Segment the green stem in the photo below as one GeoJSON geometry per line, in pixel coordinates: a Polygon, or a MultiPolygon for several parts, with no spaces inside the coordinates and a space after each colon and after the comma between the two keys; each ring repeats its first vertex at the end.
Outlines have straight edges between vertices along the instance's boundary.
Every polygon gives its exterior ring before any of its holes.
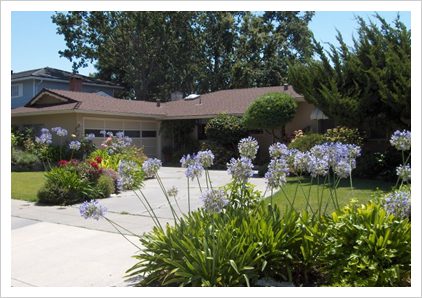
{"type": "Polygon", "coordinates": [[[188,212],[189,214],[191,210],[190,205],[190,191],[189,182],[189,178],[187,178],[187,183],[188,199],[188,212]]]}
{"type": "Polygon", "coordinates": [[[293,209],[294,211],[294,206],[293,206],[291,201],[289,199],[283,188],[281,188],[282,193],[283,193],[290,205],[292,211],[293,209]]]}
{"type": "Polygon", "coordinates": [[[202,189],[199,178],[200,177],[196,176],[200,191],[202,194],[202,189]]]}
{"type": "Polygon", "coordinates": [[[147,204],[147,205],[145,203],[135,190],[133,190],[138,199],[142,204],[154,222],[155,225],[160,227],[162,230],[162,228],[159,222],[158,218],[155,213],[145,196],[143,194],[141,190],[140,192],[141,194],[145,200],[147,204]],[[146,206],[148,205],[148,207],[146,206]]]}
{"type": "MultiPolygon", "coordinates": [[[[141,190],[139,190],[140,193],[149,207],[150,209],[150,210],[154,216],[155,217],[152,217],[156,219],[157,223],[161,230],[163,230],[163,229],[156,214],[155,213],[154,209],[151,206],[149,202],[141,190]]],[[[142,201],[139,196],[138,196],[136,192],[134,193],[137,195],[141,202],[142,202],[142,201]]]]}
{"type": "Polygon", "coordinates": [[[159,175],[158,176],[158,172],[156,175],[156,178],[163,192],[171,210],[175,224],[177,223],[177,219],[179,219],[171,203],[166,190],[159,175]]]}
{"type": "MultiPolygon", "coordinates": [[[[103,218],[104,218],[115,228],[118,233],[122,236],[130,243],[138,249],[141,250],[141,248],[134,243],[125,236],[116,226],[117,224],[110,220],[106,217],[103,216],[103,218]]],[[[134,235],[138,237],[140,236],[134,235]]]]}

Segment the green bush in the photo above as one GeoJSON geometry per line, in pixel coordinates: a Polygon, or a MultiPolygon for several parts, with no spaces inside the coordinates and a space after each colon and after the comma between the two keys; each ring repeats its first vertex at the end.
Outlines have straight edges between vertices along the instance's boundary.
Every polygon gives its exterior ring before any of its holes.
{"type": "Polygon", "coordinates": [[[242,119],[238,117],[223,113],[208,121],[205,127],[205,132],[209,140],[221,145],[226,146],[230,146],[231,148],[235,148],[240,139],[247,136],[247,133],[242,123],[242,119]]]}
{"type": "Polygon", "coordinates": [[[103,175],[101,175],[98,180],[96,186],[96,188],[99,194],[102,198],[106,198],[110,196],[111,194],[115,192],[115,183],[113,179],[109,176],[103,175]]]}
{"type": "Polygon", "coordinates": [[[12,170],[38,170],[42,168],[42,164],[39,158],[34,154],[30,152],[24,151],[17,149],[12,149],[11,154],[11,158],[12,170]]]}
{"type": "Polygon", "coordinates": [[[344,144],[353,144],[361,146],[363,143],[363,139],[358,129],[354,128],[355,129],[339,126],[331,129],[327,129],[327,131],[323,134],[325,141],[330,142],[340,142],[344,144]]]}
{"type": "Polygon", "coordinates": [[[388,181],[397,181],[396,167],[402,163],[402,157],[400,152],[391,147],[381,152],[364,152],[361,156],[357,158],[356,167],[354,171],[354,176],[362,178],[377,179],[377,178],[382,179],[388,181]]]}
{"type": "Polygon", "coordinates": [[[270,130],[274,138],[276,137],[274,129],[281,129],[282,133],[281,137],[285,136],[284,130],[284,126],[293,119],[296,113],[297,103],[294,98],[287,94],[278,92],[274,93],[269,93],[260,97],[251,104],[243,115],[244,126],[250,129],[263,129],[270,130]]]}
{"type": "Polygon", "coordinates": [[[323,135],[315,133],[308,133],[310,134],[305,134],[299,137],[294,139],[288,146],[290,149],[297,149],[303,152],[310,150],[314,145],[321,144],[325,142],[323,135]]]}
{"type": "Polygon", "coordinates": [[[296,225],[297,213],[291,213],[289,217],[281,223],[281,216],[279,210],[273,210],[269,207],[261,205],[257,210],[227,208],[224,213],[208,213],[202,210],[192,212],[189,216],[185,216],[181,221],[174,226],[166,226],[164,231],[158,228],[139,239],[144,248],[136,257],[140,261],[127,271],[130,277],[141,275],[145,278],[138,283],[143,286],[157,285],[164,286],[253,286],[259,278],[275,276],[280,279],[289,279],[289,264],[291,264],[289,249],[299,239],[298,235],[300,231],[296,225]]]}
{"type": "Polygon", "coordinates": [[[226,169],[226,166],[232,157],[237,157],[237,151],[230,150],[226,147],[216,142],[210,141],[203,141],[200,146],[200,150],[211,150],[213,153],[215,157],[214,159],[214,163],[212,167],[214,169],[226,169]]]}
{"type": "Polygon", "coordinates": [[[365,205],[359,205],[355,202],[352,202],[341,211],[332,213],[332,220],[327,229],[327,234],[319,261],[324,266],[324,270],[330,284],[346,286],[405,286],[410,276],[411,246],[411,225],[407,219],[400,220],[391,215],[387,214],[380,204],[370,202],[365,205]]]}
{"type": "Polygon", "coordinates": [[[73,204],[96,198],[98,197],[98,193],[86,178],[80,177],[74,169],[66,167],[53,168],[53,169],[45,174],[46,182],[43,188],[38,192],[38,203],[44,204],[65,205],[73,204]]]}

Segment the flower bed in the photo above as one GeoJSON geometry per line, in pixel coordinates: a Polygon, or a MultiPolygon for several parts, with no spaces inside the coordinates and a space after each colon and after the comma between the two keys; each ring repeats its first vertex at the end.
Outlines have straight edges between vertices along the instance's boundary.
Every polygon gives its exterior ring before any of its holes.
{"type": "MultiPolygon", "coordinates": [[[[405,152],[410,150],[410,132],[396,132],[391,140],[392,145],[403,152],[403,164],[399,168],[396,188],[390,193],[363,204],[359,204],[353,200],[346,206],[339,206],[336,189],[340,180],[347,179],[353,189],[352,171],[356,166],[356,159],[360,154],[360,147],[351,144],[329,143],[314,146],[307,152],[289,149],[284,144],[276,143],[270,147],[271,162],[266,173],[267,191],[261,195],[249,182],[258,146],[253,138],[242,139],[238,146],[240,158],[230,160],[227,167],[233,182],[219,189],[213,186],[207,169],[213,164],[214,156],[211,151],[201,151],[196,154],[184,156],[181,160],[188,186],[189,212],[183,215],[177,213],[172,203],[174,199],[177,207],[177,188],[166,189],[158,173],[162,161],[150,159],[143,164],[143,170],[147,176],[156,178],[172,211],[174,223],[163,226],[141,189],[136,189],[135,193],[148,211],[155,224],[153,230],[139,238],[141,245],[131,243],[141,250],[135,257],[139,262],[127,271],[129,277],[140,277],[139,286],[257,286],[270,279],[278,285],[288,281],[296,286],[410,286],[410,175],[406,168],[409,157],[405,158],[405,152]],[[303,210],[294,210],[294,197],[286,197],[288,208],[281,210],[272,203],[273,191],[283,190],[288,175],[308,175],[319,183],[330,186],[330,191],[306,199],[318,202],[316,209],[307,204],[303,210]],[[197,182],[202,194],[203,208],[194,211],[190,210],[190,199],[189,186],[197,182]],[[324,212],[328,201],[333,202],[336,211],[329,215],[324,212]],[[199,179],[204,174],[207,185],[201,185],[199,179]],[[266,200],[266,193],[271,193],[266,200]]],[[[121,233],[120,227],[107,218],[106,211],[97,201],[85,202],[79,211],[84,218],[106,219],[121,233]]]]}
{"type": "Polygon", "coordinates": [[[78,203],[88,200],[108,197],[113,193],[117,193],[123,190],[129,190],[141,186],[144,178],[144,173],[140,167],[145,159],[142,150],[131,145],[132,141],[129,137],[124,136],[123,132],[119,132],[114,137],[112,133],[104,132],[105,140],[100,148],[96,149],[92,142],[95,136],[91,134],[80,140],[73,136],[68,140],[61,140],[68,135],[66,129],[55,127],[50,130],[43,128],[40,135],[34,139],[41,152],[49,152],[52,141],[52,132],[58,136],[60,144],[59,148],[60,156],[68,156],[70,159],[60,159],[55,166],[54,161],[47,153],[44,160],[49,170],[46,174],[46,183],[38,193],[38,202],[44,204],[66,205],[78,203]],[[89,157],[77,159],[73,157],[77,156],[88,156],[89,157]]]}

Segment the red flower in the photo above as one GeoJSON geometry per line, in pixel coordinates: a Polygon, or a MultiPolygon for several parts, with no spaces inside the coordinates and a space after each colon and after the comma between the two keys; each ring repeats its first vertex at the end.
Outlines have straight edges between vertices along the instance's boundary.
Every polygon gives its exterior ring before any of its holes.
{"type": "Polygon", "coordinates": [[[99,164],[102,162],[102,158],[99,156],[97,156],[97,158],[96,156],[94,160],[99,164]]]}
{"type": "Polygon", "coordinates": [[[90,162],[90,165],[97,170],[99,169],[99,167],[98,163],[93,161],[94,162],[90,162]]]}
{"type": "Polygon", "coordinates": [[[58,165],[59,167],[63,167],[67,165],[68,163],[68,161],[66,160],[60,160],[59,162],[58,160],[58,165]]]}

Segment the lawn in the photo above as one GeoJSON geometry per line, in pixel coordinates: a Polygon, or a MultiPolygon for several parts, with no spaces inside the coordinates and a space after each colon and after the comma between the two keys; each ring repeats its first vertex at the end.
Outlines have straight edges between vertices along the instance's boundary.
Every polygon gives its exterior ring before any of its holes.
{"type": "Polygon", "coordinates": [[[39,189],[43,186],[45,180],[44,176],[44,172],[11,172],[11,190],[12,198],[22,200],[34,202],[37,200],[37,193],[39,189]]]}
{"type": "MultiPolygon", "coordinates": [[[[287,206],[289,206],[286,195],[292,203],[296,192],[296,198],[294,201],[295,210],[303,210],[306,206],[306,198],[310,191],[310,202],[311,208],[316,209],[318,205],[317,202],[318,192],[324,198],[322,210],[328,201],[327,212],[333,211],[334,207],[331,200],[330,191],[328,187],[318,187],[315,182],[311,184],[308,178],[303,179],[299,185],[297,177],[289,177],[287,184],[283,187],[283,191],[279,191],[273,195],[273,202],[283,209],[287,206]]],[[[353,197],[359,201],[366,202],[370,200],[375,191],[379,190],[385,192],[390,191],[394,184],[394,183],[384,181],[363,179],[353,179],[353,191],[350,187],[350,184],[348,180],[342,180],[337,189],[337,196],[340,207],[345,206],[353,197]]]]}

